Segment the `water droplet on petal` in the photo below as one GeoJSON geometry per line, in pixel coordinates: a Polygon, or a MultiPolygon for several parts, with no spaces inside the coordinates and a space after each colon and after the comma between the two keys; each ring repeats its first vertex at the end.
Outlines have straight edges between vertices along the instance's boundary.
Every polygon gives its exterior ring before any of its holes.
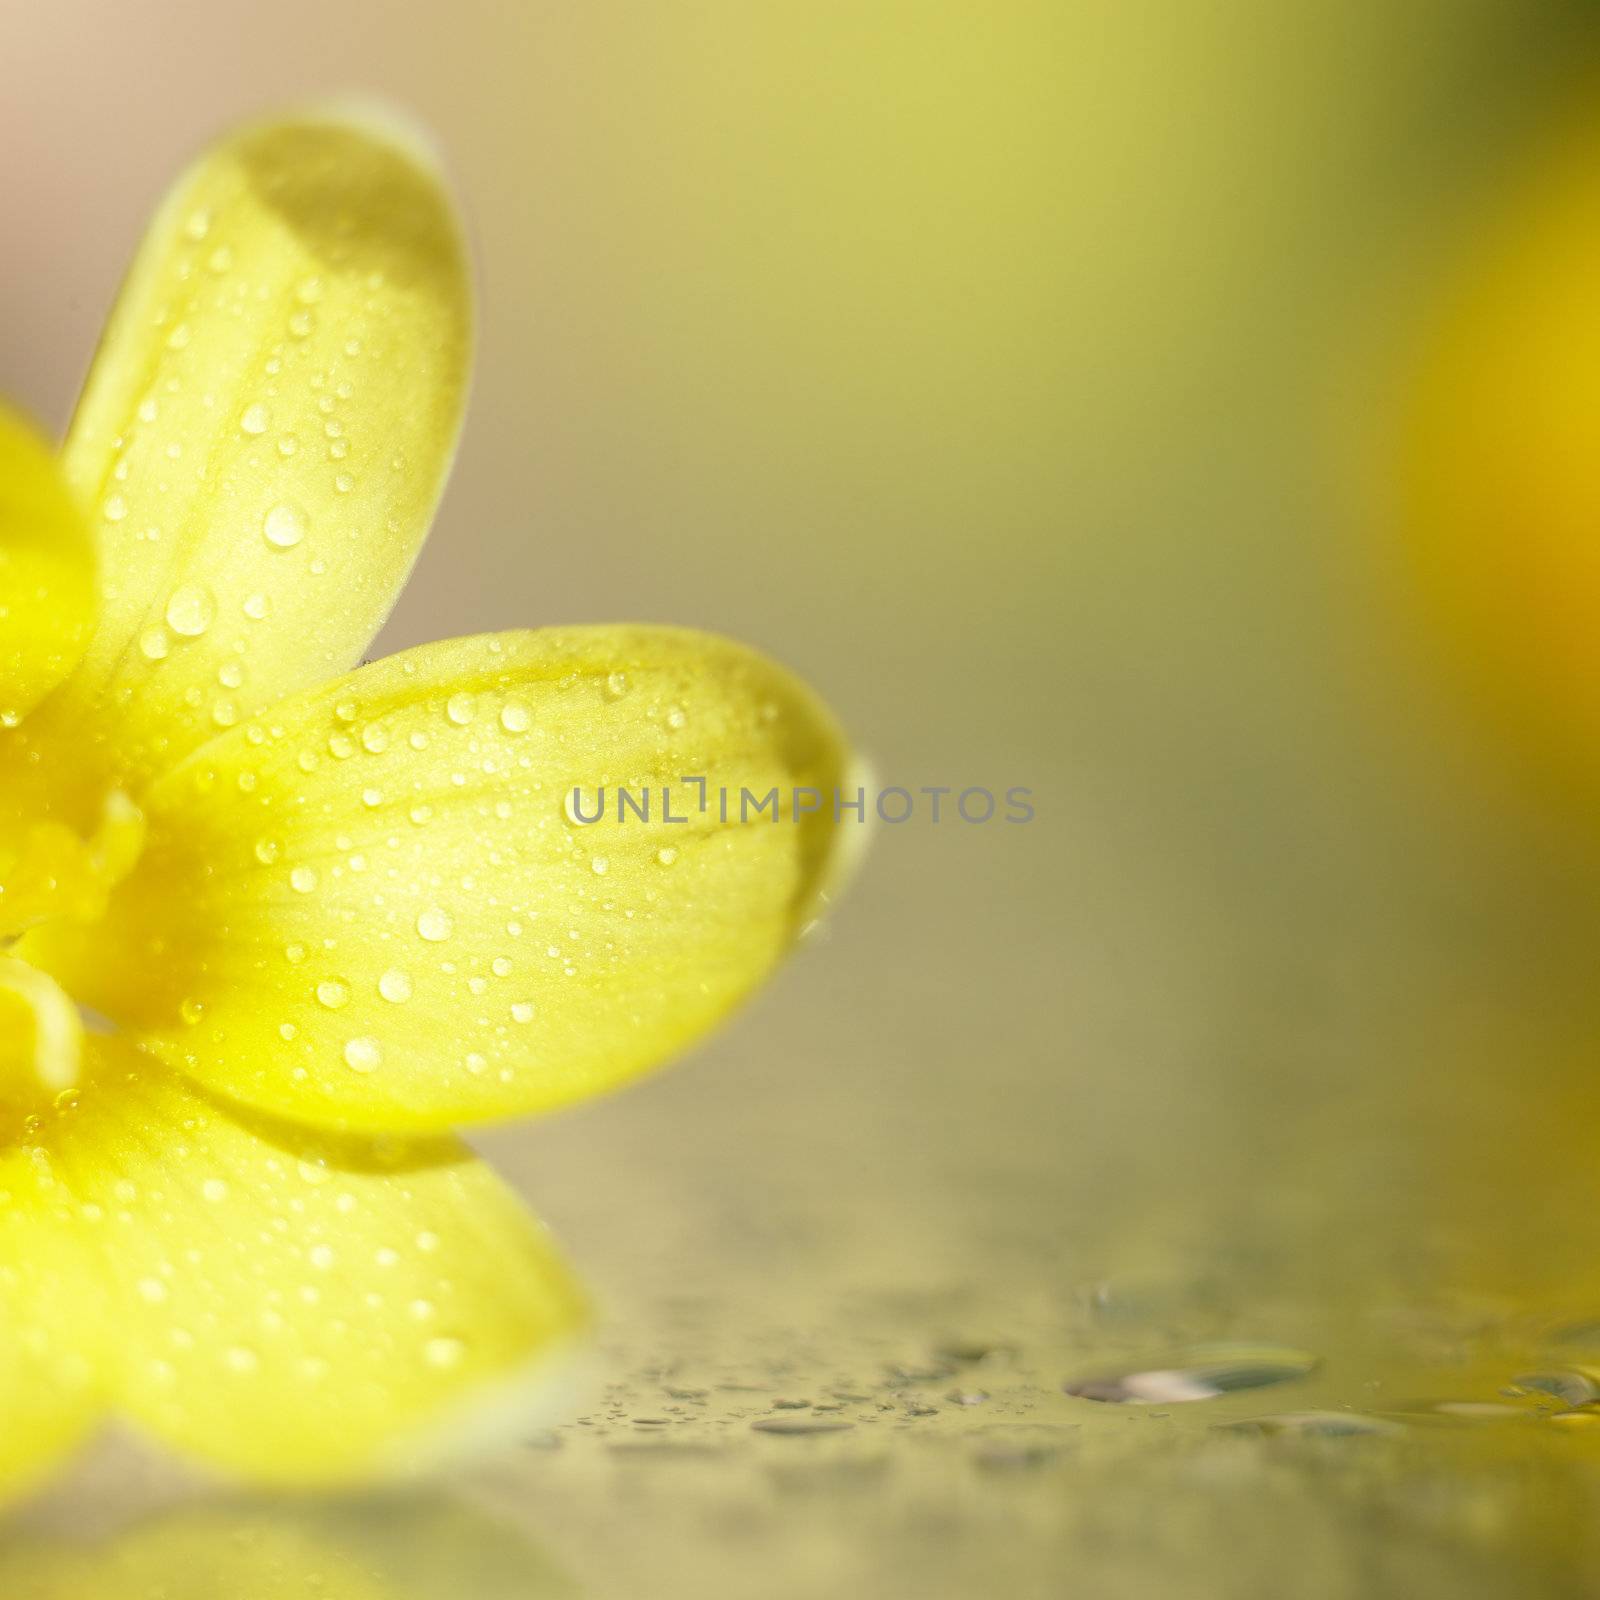
{"type": "Polygon", "coordinates": [[[362,1073],[370,1072],[380,1065],[382,1060],[382,1050],[379,1041],[369,1036],[361,1036],[350,1040],[344,1045],[343,1055],[345,1062],[352,1070],[362,1073]]]}
{"type": "Polygon", "coordinates": [[[442,942],[449,938],[453,930],[453,921],[447,912],[440,908],[435,907],[423,911],[417,919],[416,928],[422,938],[431,942],[442,942]]]}
{"type": "Polygon", "coordinates": [[[379,994],[385,999],[393,1003],[403,1003],[411,998],[413,991],[413,984],[409,974],[399,969],[390,969],[381,976],[378,983],[379,994]]]}
{"type": "Polygon", "coordinates": [[[185,584],[176,589],[170,597],[165,612],[166,623],[174,632],[186,637],[195,637],[204,633],[214,620],[216,609],[214,596],[208,588],[197,584],[185,584]]]}
{"type": "Polygon", "coordinates": [[[439,1337],[428,1340],[424,1348],[424,1355],[429,1365],[442,1369],[453,1367],[459,1363],[465,1352],[465,1346],[460,1339],[445,1337],[439,1337]]]}
{"type": "Polygon", "coordinates": [[[263,533],[267,541],[276,548],[285,549],[294,547],[302,541],[307,531],[305,515],[297,508],[287,503],[279,503],[267,512],[263,522],[263,533]]]}

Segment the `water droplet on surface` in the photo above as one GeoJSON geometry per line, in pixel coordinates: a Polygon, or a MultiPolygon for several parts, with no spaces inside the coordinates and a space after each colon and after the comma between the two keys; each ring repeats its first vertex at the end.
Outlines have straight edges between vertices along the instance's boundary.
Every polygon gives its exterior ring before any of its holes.
{"type": "Polygon", "coordinates": [[[753,1431],[786,1436],[820,1435],[851,1430],[855,1426],[849,1420],[811,1416],[805,1417],[792,1416],[759,1418],[750,1424],[753,1431]]]}
{"type": "Polygon", "coordinates": [[[257,402],[246,407],[240,418],[240,429],[250,436],[258,436],[266,432],[270,423],[268,410],[264,404],[257,402]]]}
{"type": "Polygon", "coordinates": [[[1060,1458],[1066,1441],[1061,1430],[1046,1425],[1006,1424],[982,1430],[982,1438],[974,1457],[977,1467],[988,1472],[1007,1472],[1043,1468],[1060,1458]]]}
{"type": "Polygon", "coordinates": [[[349,1000],[350,994],[349,986],[341,980],[330,979],[319,982],[316,988],[316,997],[321,1004],[330,1009],[342,1008],[349,1000]]]}
{"type": "Polygon", "coordinates": [[[523,702],[516,700],[509,700],[503,707],[500,713],[500,721],[503,728],[508,732],[515,734],[526,732],[531,725],[531,715],[528,708],[523,702]]]}
{"type": "Polygon", "coordinates": [[[451,696],[446,703],[446,715],[453,724],[464,726],[472,721],[475,709],[474,697],[470,693],[462,692],[451,696]]]}
{"type": "Polygon", "coordinates": [[[1426,1401],[1395,1407],[1399,1414],[1412,1419],[1424,1418],[1445,1419],[1458,1423],[1500,1423],[1526,1421],[1532,1414],[1523,1407],[1500,1402],[1447,1400],[1443,1401],[1426,1401]]]}
{"type": "Polygon", "coordinates": [[[151,625],[143,630],[139,637],[139,646],[142,654],[148,659],[155,661],[163,659],[170,653],[171,641],[165,629],[159,625],[151,625]]]}
{"type": "Polygon", "coordinates": [[[1588,1374],[1574,1369],[1567,1369],[1527,1374],[1516,1377],[1513,1382],[1519,1388],[1551,1396],[1572,1407],[1590,1404],[1600,1398],[1600,1383],[1588,1374]]]}
{"type": "Polygon", "coordinates": [[[304,866],[296,866],[290,874],[290,884],[295,891],[301,893],[310,893],[317,887],[318,879],[317,874],[314,869],[304,866]]]}
{"type": "Polygon", "coordinates": [[[1239,1420],[1218,1425],[1223,1431],[1245,1434],[1268,1435],[1293,1434],[1322,1437],[1339,1437],[1363,1435],[1396,1435],[1404,1431],[1400,1424],[1354,1412],[1309,1410],[1239,1420]]]}
{"type": "Polygon", "coordinates": [[[453,928],[453,922],[448,913],[440,908],[434,907],[424,911],[418,916],[416,924],[418,934],[424,939],[433,942],[442,942],[450,938],[453,928]]]}
{"type": "Polygon", "coordinates": [[[296,546],[304,539],[307,530],[305,516],[299,509],[287,503],[279,503],[268,511],[263,521],[263,533],[268,543],[277,548],[286,549],[296,546]]]}
{"type": "Polygon", "coordinates": [[[1319,1365],[1317,1356],[1287,1347],[1234,1344],[1220,1344],[1192,1348],[1162,1365],[1068,1381],[1062,1386],[1067,1394],[1100,1402],[1141,1404],[1186,1402],[1215,1398],[1223,1394],[1304,1379],[1319,1365]]]}
{"type": "Polygon", "coordinates": [[[511,1015],[516,1022],[523,1024],[531,1022],[535,1014],[535,1007],[531,1002],[523,1001],[512,1004],[511,1015]]]}
{"type": "Polygon", "coordinates": [[[242,609],[245,616],[252,620],[264,620],[270,613],[270,603],[265,595],[257,593],[247,597],[242,604],[242,609]]]}

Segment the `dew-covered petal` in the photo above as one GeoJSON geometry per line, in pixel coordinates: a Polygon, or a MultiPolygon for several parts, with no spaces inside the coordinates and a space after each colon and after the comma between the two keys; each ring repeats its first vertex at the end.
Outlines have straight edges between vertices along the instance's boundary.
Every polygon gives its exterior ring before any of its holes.
{"type": "Polygon", "coordinates": [[[833,718],[801,682],[752,651],[706,635],[664,628],[618,627],[507,634],[455,641],[398,655],[287,703],[206,746],[146,796],[150,838],[138,869],[114,894],[107,922],[89,931],[53,924],[24,941],[25,954],[64,975],[72,991],[138,1033],[169,1063],[248,1103],[325,1124],[425,1129],[540,1110],[603,1090],[657,1063],[701,1034],[762,979],[817,912],[850,822],[837,822],[833,802],[846,753],[833,718]],[[650,819],[617,820],[618,786],[650,801],[650,819]],[[581,825],[605,788],[606,820],[581,825]],[[765,801],[776,791],[776,807],[753,814],[741,794],[765,801]]]}
{"type": "Polygon", "coordinates": [[[16,414],[0,404],[0,725],[12,726],[72,670],[88,639],[94,604],[93,551],[88,531],[49,446],[16,414]]]}
{"type": "Polygon", "coordinates": [[[0,1095],[0,1501],[35,1485],[77,1445],[104,1413],[105,1395],[97,1353],[105,1325],[104,1291],[83,1245],[80,1209],[44,1151],[29,1133],[28,1109],[0,1095]]]}
{"type": "Polygon", "coordinates": [[[484,1165],[453,1140],[376,1142],[307,1132],[226,1108],[123,1044],[93,1040],[94,1063],[80,1092],[37,1133],[44,1159],[75,1199],[105,1298],[98,1362],[113,1407],[173,1447],[258,1481],[309,1484],[430,1464],[460,1444],[524,1424],[531,1411],[553,1404],[586,1318],[582,1297],[540,1226],[484,1165]]]}
{"type": "Polygon", "coordinates": [[[285,694],[352,667],[387,614],[424,537],[455,448],[469,362],[470,300],[463,245],[441,177],[418,142],[371,118],[309,115],[245,130],[219,144],[190,168],[156,214],[109,325],[65,446],[64,468],[97,533],[102,591],[98,621],[79,669],[27,730],[58,768],[70,750],[90,801],[115,784],[136,795],[149,775],[285,694]]]}

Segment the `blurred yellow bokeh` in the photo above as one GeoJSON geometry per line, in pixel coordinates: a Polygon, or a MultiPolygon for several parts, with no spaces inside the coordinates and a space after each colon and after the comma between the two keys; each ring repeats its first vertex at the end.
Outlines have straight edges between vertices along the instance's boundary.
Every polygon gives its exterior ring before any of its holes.
{"type": "Polygon", "coordinates": [[[1552,791],[1592,813],[1600,791],[1600,95],[1587,84],[1563,116],[1505,164],[1508,171],[1481,202],[1483,213],[1433,307],[1398,448],[1404,539],[1414,560],[1427,621],[1491,732],[1552,791]]]}

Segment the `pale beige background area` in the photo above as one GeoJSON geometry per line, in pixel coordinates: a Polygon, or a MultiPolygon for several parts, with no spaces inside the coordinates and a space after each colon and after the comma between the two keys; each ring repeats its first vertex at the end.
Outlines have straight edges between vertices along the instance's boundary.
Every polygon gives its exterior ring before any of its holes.
{"type": "MultiPolygon", "coordinates": [[[[1600,13],[1551,0],[1005,1],[720,0],[214,4],[5,3],[0,31],[0,389],[59,427],[144,215],[177,165],[217,127],[272,105],[352,89],[389,96],[435,130],[473,220],[485,301],[479,376],[458,470],[433,541],[380,646],[537,622],[652,619],[725,630],[782,657],[827,693],[886,783],[1032,787],[1032,824],[885,828],[849,901],[764,997],[691,1061],[617,1099],[483,1140],[562,1235],[611,1313],[590,1419],[489,1463],[459,1491],[538,1551],[487,1576],[484,1539],[444,1511],[318,1509],[318,1531],[369,1554],[444,1529],[391,1592],[768,1596],[1577,1592],[1600,1558],[1581,1530],[1598,1491],[1581,1439],[1508,1446],[1440,1428],[1393,1441],[1211,1442],[1215,1414],[1133,1418],[1059,1393],[1074,1369],[1212,1335],[1305,1344],[1327,1360],[1284,1407],[1492,1397],[1517,1371],[1517,1317],[1577,1297],[1597,1241],[1584,1128],[1595,887],[1492,777],[1454,765],[1453,709],[1401,665],[1365,460],[1409,321],[1475,205],[1553,105],[1582,92],[1600,13]],[[776,1400],[839,1392],[851,1432],[809,1439],[751,1431],[776,1400]],[[938,1352],[952,1340],[1000,1347],[974,1369],[938,1352]]],[[[272,1509],[238,1535],[296,1549],[301,1512],[272,1509]]],[[[76,1513],[58,1499],[40,1525],[61,1538],[76,1513]]],[[[81,1494],[124,1494],[117,1474],[90,1475],[81,1494]]]]}

